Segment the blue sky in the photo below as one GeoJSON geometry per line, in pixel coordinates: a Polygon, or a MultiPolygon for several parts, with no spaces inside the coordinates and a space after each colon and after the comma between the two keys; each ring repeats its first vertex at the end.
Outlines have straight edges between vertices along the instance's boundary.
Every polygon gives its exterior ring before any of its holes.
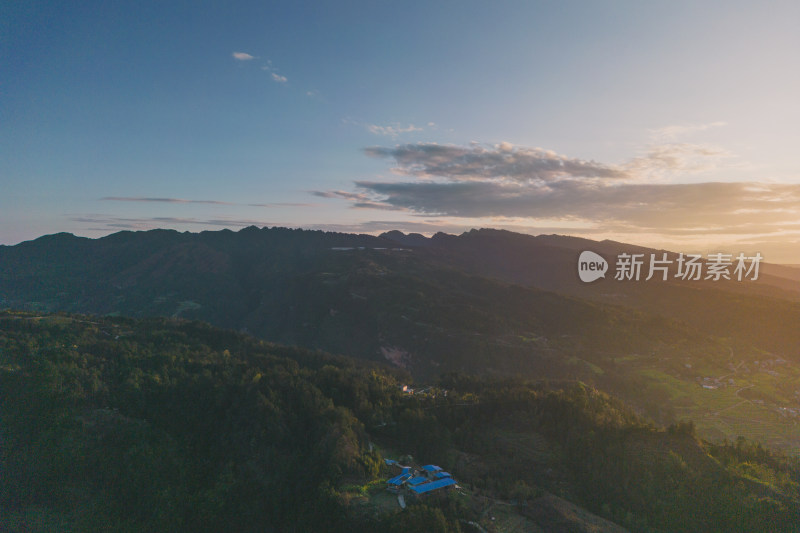
{"type": "Polygon", "coordinates": [[[192,231],[265,224],[375,233],[392,228],[426,233],[492,226],[533,233],[563,233],[669,247],[678,251],[761,251],[767,260],[800,263],[800,187],[797,152],[800,141],[799,7],[795,2],[558,2],[86,2],[5,2],[0,10],[0,243],[11,244],[61,230],[94,237],[125,229],[171,228],[192,231]]]}

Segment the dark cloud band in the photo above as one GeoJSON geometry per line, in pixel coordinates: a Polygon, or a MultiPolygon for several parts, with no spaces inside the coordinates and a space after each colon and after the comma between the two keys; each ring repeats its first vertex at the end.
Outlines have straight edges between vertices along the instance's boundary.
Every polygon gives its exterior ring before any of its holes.
{"type": "Polygon", "coordinates": [[[365,149],[365,153],[371,157],[392,158],[396,161],[399,171],[416,176],[435,176],[457,181],[499,178],[518,181],[529,181],[533,180],[550,181],[571,177],[582,178],[607,178],[616,179],[628,177],[627,172],[622,169],[592,161],[570,158],[543,149],[517,148],[504,143],[493,148],[480,146],[464,147],[426,143],[400,145],[394,148],[370,147],[365,149]]]}
{"type": "Polygon", "coordinates": [[[795,229],[800,219],[800,185],[732,182],[652,183],[644,180],[658,172],[688,172],[713,166],[717,158],[730,156],[722,150],[699,145],[671,144],[650,147],[646,154],[619,166],[566,157],[547,150],[515,147],[505,143],[491,147],[473,145],[469,147],[421,143],[400,145],[394,148],[370,147],[365,150],[369,156],[394,159],[398,174],[422,179],[389,182],[355,181],[355,191],[317,191],[318,196],[348,200],[354,208],[402,210],[422,215],[451,216],[464,218],[513,217],[534,220],[577,221],[612,231],[682,235],[694,233],[771,233],[795,229]]]}

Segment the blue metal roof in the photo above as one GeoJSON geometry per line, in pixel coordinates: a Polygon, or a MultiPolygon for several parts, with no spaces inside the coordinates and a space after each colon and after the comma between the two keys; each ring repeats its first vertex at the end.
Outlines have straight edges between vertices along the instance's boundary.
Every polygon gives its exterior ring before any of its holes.
{"type": "Polygon", "coordinates": [[[423,483],[427,482],[429,480],[425,477],[420,476],[412,478],[408,482],[408,484],[414,486],[423,483]]]}
{"type": "Polygon", "coordinates": [[[430,472],[435,472],[440,471],[443,469],[441,467],[434,465],[424,465],[426,466],[422,466],[423,470],[430,472]]]}
{"type": "Polygon", "coordinates": [[[401,473],[404,474],[410,473],[411,469],[412,468],[405,466],[407,467],[402,467],[401,473]]]}
{"type": "Polygon", "coordinates": [[[444,478],[439,480],[417,486],[412,487],[410,490],[417,494],[421,494],[456,484],[455,480],[451,478],[444,478]]]}
{"type": "Polygon", "coordinates": [[[442,471],[443,472],[438,472],[434,475],[437,479],[446,478],[452,477],[450,473],[442,471]]]}
{"type": "Polygon", "coordinates": [[[400,485],[407,479],[411,477],[410,474],[401,474],[392,478],[387,481],[387,484],[392,485],[400,485]]]}

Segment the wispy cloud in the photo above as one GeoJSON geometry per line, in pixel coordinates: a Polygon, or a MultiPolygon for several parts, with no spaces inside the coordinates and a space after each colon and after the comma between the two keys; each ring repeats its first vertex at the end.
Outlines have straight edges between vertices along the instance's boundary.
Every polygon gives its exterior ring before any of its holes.
{"type": "Polygon", "coordinates": [[[178,204],[204,204],[234,206],[244,206],[270,208],[291,207],[295,208],[300,207],[313,207],[315,204],[307,203],[293,203],[285,202],[263,203],[240,203],[212,200],[196,200],[175,198],[157,197],[125,197],[110,196],[101,198],[102,201],[135,202],[163,203],[178,204]]]}
{"type": "Polygon", "coordinates": [[[387,124],[380,124],[363,121],[350,117],[346,117],[341,120],[343,124],[356,126],[362,128],[375,135],[396,138],[402,135],[412,133],[438,129],[434,122],[428,122],[426,126],[421,126],[411,123],[406,123],[394,122],[387,124]]]}
{"type": "Polygon", "coordinates": [[[404,133],[423,131],[423,128],[415,126],[414,124],[408,124],[406,127],[398,123],[387,125],[366,124],[365,127],[370,132],[377,135],[389,136],[394,138],[404,133]]]}
{"type": "Polygon", "coordinates": [[[724,127],[728,124],[723,121],[714,121],[716,122],[673,125],[650,130],[650,134],[656,139],[660,141],[671,141],[677,138],[691,134],[708,130],[714,128],[724,127]]]}
{"type": "Polygon", "coordinates": [[[313,207],[317,204],[309,203],[299,203],[281,202],[276,203],[259,203],[237,204],[240,205],[245,205],[253,207],[275,208],[288,207],[294,208],[303,207],[313,207]]]}
{"type": "Polygon", "coordinates": [[[99,231],[104,230],[128,229],[135,230],[144,230],[169,227],[178,228],[197,226],[228,227],[271,226],[276,224],[273,222],[251,219],[223,218],[162,217],[147,217],[135,218],[101,214],[92,214],[88,215],[74,216],[69,219],[74,222],[97,224],[94,229],[99,231]]]}
{"type": "Polygon", "coordinates": [[[176,198],[154,197],[122,197],[110,196],[101,198],[101,200],[106,201],[135,202],[167,203],[184,204],[205,204],[228,205],[236,205],[229,202],[210,200],[193,200],[176,198]]]}
{"type": "Polygon", "coordinates": [[[366,193],[361,193],[351,192],[339,190],[333,190],[329,191],[311,191],[311,194],[324,198],[337,198],[356,201],[366,200],[368,197],[366,193]]]}
{"type": "Polygon", "coordinates": [[[266,63],[259,68],[269,73],[272,80],[278,83],[284,83],[288,82],[288,78],[285,76],[280,74],[273,64],[271,60],[266,60],[266,63]]]}
{"type": "Polygon", "coordinates": [[[352,201],[352,207],[358,209],[369,209],[392,210],[394,211],[405,210],[403,206],[395,206],[383,201],[377,201],[370,196],[367,192],[360,193],[337,190],[333,191],[310,191],[314,195],[325,198],[337,198],[352,201]]]}
{"type": "Polygon", "coordinates": [[[702,144],[680,143],[670,143],[649,146],[644,155],[632,159],[623,166],[630,175],[640,178],[658,178],[679,173],[686,174],[694,174],[714,170],[729,162],[735,155],[721,148],[702,144]]]}
{"type": "MultiPolygon", "coordinates": [[[[288,78],[284,75],[280,74],[273,65],[272,60],[266,59],[260,68],[269,73],[272,80],[278,83],[284,84],[288,82],[288,78]]],[[[256,59],[256,56],[243,52],[233,52],[232,56],[235,60],[244,62],[256,59]]]]}

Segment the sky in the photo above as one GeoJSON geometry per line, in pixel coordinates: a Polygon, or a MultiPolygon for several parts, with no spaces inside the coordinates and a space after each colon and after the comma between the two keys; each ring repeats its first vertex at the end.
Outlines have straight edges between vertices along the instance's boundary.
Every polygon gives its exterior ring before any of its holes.
{"type": "Polygon", "coordinates": [[[564,234],[622,241],[691,253],[760,252],[767,262],[800,263],[800,31],[800,2],[609,1],[239,2],[31,2],[0,3],[0,244],[12,244],[61,231],[94,238],[123,230],[167,228],[191,232],[257,225],[374,233],[392,229],[427,234],[493,226],[531,234],[564,234]]]}

